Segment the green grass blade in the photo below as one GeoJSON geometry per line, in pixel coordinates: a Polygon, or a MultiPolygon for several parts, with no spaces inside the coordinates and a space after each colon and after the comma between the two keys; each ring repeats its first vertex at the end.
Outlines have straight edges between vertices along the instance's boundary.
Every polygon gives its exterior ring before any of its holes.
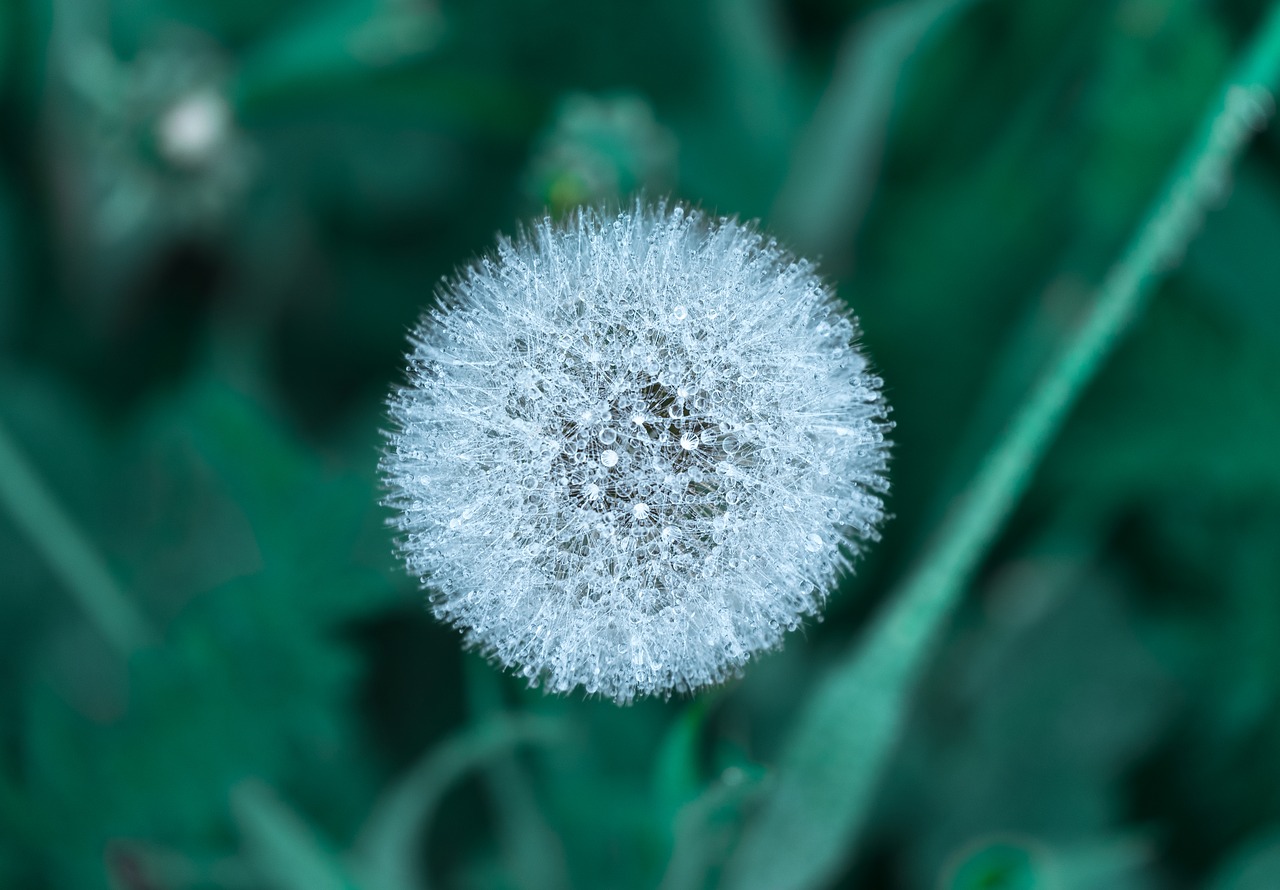
{"type": "Polygon", "coordinates": [[[418,867],[418,855],[422,839],[428,834],[432,817],[446,791],[468,771],[522,744],[551,742],[562,738],[555,725],[545,720],[526,717],[505,717],[462,731],[433,749],[385,794],[376,806],[357,842],[354,854],[358,872],[365,880],[365,885],[376,890],[426,890],[429,883],[418,867]]]}
{"type": "Polygon", "coordinates": [[[708,10],[718,32],[720,60],[724,72],[719,83],[724,102],[735,114],[747,139],[749,148],[756,156],[784,164],[789,141],[802,119],[795,113],[796,99],[795,75],[789,66],[779,5],[769,0],[712,0],[708,10]]]}
{"type": "Polygon", "coordinates": [[[875,13],[852,29],[843,44],[830,84],[797,147],[790,174],[775,203],[772,222],[803,250],[824,252],[849,241],[870,199],[879,167],[890,115],[904,66],[930,33],[973,0],[910,0],[875,13]]]}
{"type": "Polygon", "coordinates": [[[232,811],[244,839],[257,874],[274,890],[352,890],[356,885],[349,880],[334,857],[323,849],[310,828],[278,798],[272,790],[260,782],[249,780],[237,786],[232,793],[232,811]]]}
{"type": "Polygon", "coordinates": [[[659,890],[700,890],[707,885],[707,877],[717,858],[716,840],[726,831],[726,823],[732,822],[736,814],[747,808],[750,801],[767,782],[762,774],[754,775],[733,769],[714,781],[696,798],[684,806],[676,816],[673,850],[659,890]]]}
{"type": "Polygon", "coordinates": [[[1221,197],[1233,163],[1272,110],[1270,92],[1280,80],[1280,4],[1275,4],[1254,43],[1207,114],[1198,133],[1118,263],[1103,283],[1094,306],[1018,411],[942,527],[920,566],[890,597],[888,605],[870,629],[863,643],[823,681],[804,707],[782,754],[776,788],[748,829],[729,864],[724,885],[731,890],[784,890],[822,886],[834,877],[850,855],[869,802],[898,735],[913,686],[924,667],[942,627],[1016,503],[1067,414],[1155,286],[1178,261],[1202,223],[1205,210],[1221,197]]]}
{"type": "Polygon", "coordinates": [[[8,510],[14,522],[25,534],[86,615],[121,656],[125,658],[157,638],[145,619],[117,584],[104,560],[86,536],[56,500],[5,429],[0,425],[0,501],[8,510]]]}

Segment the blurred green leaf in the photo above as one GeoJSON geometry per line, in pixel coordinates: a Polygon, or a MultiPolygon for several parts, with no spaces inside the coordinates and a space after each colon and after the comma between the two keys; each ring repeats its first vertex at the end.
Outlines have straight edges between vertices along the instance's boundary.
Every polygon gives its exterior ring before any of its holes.
{"type": "Polygon", "coordinates": [[[1120,350],[1108,373],[1107,384],[1090,391],[1047,464],[1044,482],[1047,492],[1073,491],[1115,509],[1144,497],[1208,485],[1238,494],[1280,491],[1280,467],[1272,444],[1280,434],[1280,406],[1274,381],[1280,378],[1280,358],[1264,328],[1235,326],[1176,287],[1170,293],[1155,306],[1137,336],[1120,350]]]}
{"type": "Polygon", "coordinates": [[[355,746],[339,707],[353,677],[350,656],[280,609],[278,594],[254,579],[229,585],[205,596],[170,632],[166,648],[140,652],[131,665],[128,713],[108,726],[94,726],[46,691],[33,695],[26,715],[25,766],[30,789],[59,829],[48,844],[70,862],[74,853],[93,856],[110,837],[133,837],[151,825],[150,838],[184,847],[209,842],[224,825],[228,790],[250,774],[282,782],[299,781],[319,769],[332,775],[326,793],[333,796],[363,777],[349,759],[355,746]]]}
{"type": "Polygon", "coordinates": [[[1112,14],[1113,40],[1109,40],[1082,99],[1091,127],[1073,198],[1079,205],[1080,218],[1092,221],[1095,236],[1121,238],[1148,195],[1158,188],[1162,170],[1176,159],[1180,146],[1230,64],[1231,50],[1221,26],[1197,4],[1135,0],[1112,14]]]}
{"type": "MultiPolygon", "coordinates": [[[[178,500],[165,512],[172,524],[178,516],[192,524],[190,546],[204,549],[213,544],[213,552],[188,552],[188,559],[238,561],[235,574],[258,573],[280,587],[279,608],[307,626],[354,617],[399,601],[401,594],[386,575],[391,566],[373,475],[375,456],[357,473],[343,467],[327,467],[292,436],[290,431],[252,398],[212,376],[198,375],[180,392],[158,401],[130,447],[140,485],[131,478],[118,495],[145,516],[158,498],[178,500]],[[183,515],[181,508],[200,503],[200,513],[183,515]],[[157,481],[155,469],[162,466],[172,475],[157,481]],[[201,536],[216,532],[221,536],[212,540],[201,536]],[[234,549],[245,551],[233,558],[234,549]]],[[[156,553],[139,549],[134,556],[145,573],[157,578],[156,553]]],[[[147,529],[168,534],[153,543],[156,550],[173,552],[175,527],[147,529]]],[[[149,535],[134,534],[132,544],[152,543],[149,535]]],[[[214,578],[222,566],[210,566],[214,578]]],[[[183,568],[191,581],[190,563],[183,568]]]]}
{"type": "MultiPolygon", "coordinates": [[[[1125,819],[1114,790],[1169,723],[1176,701],[1172,680],[1134,631],[1135,615],[1121,603],[1124,589],[1117,575],[1075,564],[1075,554],[1029,553],[1001,569],[981,594],[980,606],[958,622],[961,626],[924,686],[893,787],[893,817],[919,826],[905,844],[909,852],[904,868],[919,883],[928,883],[944,857],[977,834],[1009,832],[1040,838],[1069,857],[1078,871],[1109,847],[1079,847],[1115,832],[1125,819]]],[[[1111,886],[1100,878],[1092,885],[1081,879],[1080,886],[1111,886]]]]}
{"type": "Polygon", "coordinates": [[[1280,242],[1280,190],[1272,176],[1255,164],[1245,164],[1238,173],[1226,206],[1209,218],[1204,233],[1189,253],[1187,265],[1188,276],[1196,283],[1189,290],[1192,296],[1202,300],[1207,309],[1238,325],[1243,333],[1267,336],[1273,344],[1280,339],[1280,303],[1271,284],[1280,279],[1280,259],[1270,246],[1280,242]]]}
{"type": "MultiPolygon", "coordinates": [[[[373,509],[367,483],[336,483],[233,391],[207,381],[188,390],[181,399],[159,403],[141,426],[143,448],[117,464],[125,470],[106,487],[118,487],[116,534],[128,533],[133,557],[149,562],[147,548],[137,546],[153,532],[173,532],[146,520],[155,493],[191,499],[195,537],[215,531],[208,506],[229,494],[250,519],[249,547],[261,547],[258,564],[241,566],[241,577],[202,587],[200,571],[177,571],[179,616],[168,624],[164,647],[140,650],[131,662],[125,713],[76,713],[50,688],[30,693],[23,725],[22,769],[45,820],[60,827],[45,836],[46,852],[72,869],[88,869],[107,840],[140,836],[193,850],[211,845],[225,824],[227,789],[249,774],[288,784],[318,770],[329,772],[332,780],[310,791],[311,803],[345,810],[364,793],[365,774],[346,708],[355,677],[351,653],[331,636],[334,621],[388,602],[389,583],[379,572],[359,569],[353,559],[360,529],[373,509]],[[298,521],[312,509],[335,524],[321,534],[326,546],[315,547],[315,523],[298,521]]],[[[76,653],[64,662],[77,670],[92,665],[90,648],[78,643],[76,653]]],[[[215,537],[213,553],[228,556],[227,539],[215,537]]],[[[162,574],[150,576],[147,587],[160,586],[162,574]]],[[[337,826],[348,829],[351,816],[339,816],[337,826]]],[[[87,703],[77,700],[69,704],[83,712],[87,703]]],[[[217,568],[203,577],[219,578],[217,568]]]]}
{"type": "Polygon", "coordinates": [[[1211,890],[1270,890],[1280,885],[1280,833],[1273,829],[1265,834],[1251,839],[1232,855],[1215,876],[1209,886],[1211,890]]]}
{"type": "Polygon", "coordinates": [[[1166,494],[1135,509],[1126,522],[1125,548],[1148,611],[1147,635],[1153,652],[1177,681],[1184,700],[1177,719],[1147,764],[1136,774],[1141,813],[1160,813],[1167,827],[1161,846],[1163,859],[1176,859],[1178,869],[1204,873],[1244,836],[1272,823],[1274,802],[1280,792],[1280,765],[1272,755],[1280,738],[1280,602],[1274,594],[1280,586],[1280,552],[1272,543],[1280,538],[1280,505],[1272,495],[1241,499],[1200,484],[1166,494]]]}

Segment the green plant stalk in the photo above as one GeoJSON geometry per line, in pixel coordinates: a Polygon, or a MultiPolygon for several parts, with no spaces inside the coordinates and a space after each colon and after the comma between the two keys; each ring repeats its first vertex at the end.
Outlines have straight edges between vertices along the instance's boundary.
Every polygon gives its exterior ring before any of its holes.
{"type": "Polygon", "coordinates": [[[1154,288],[1178,262],[1203,221],[1206,210],[1224,197],[1231,166],[1272,111],[1271,90],[1280,84],[1280,3],[1273,4],[1257,37],[1229,79],[1126,250],[1102,284],[1095,305],[1020,408],[939,531],[918,568],[901,583],[859,647],[834,669],[803,708],[783,751],[775,789],[744,836],[726,870],[725,888],[782,890],[821,886],[830,881],[849,857],[879,777],[899,735],[910,694],[947,619],[1017,503],[1073,405],[1142,308],[1154,288]]]}
{"type": "Polygon", "coordinates": [[[61,507],[5,429],[0,424],[0,500],[7,508],[15,523],[25,534],[106,640],[125,658],[157,638],[143,616],[116,583],[103,559],[80,529],[61,507]]]}

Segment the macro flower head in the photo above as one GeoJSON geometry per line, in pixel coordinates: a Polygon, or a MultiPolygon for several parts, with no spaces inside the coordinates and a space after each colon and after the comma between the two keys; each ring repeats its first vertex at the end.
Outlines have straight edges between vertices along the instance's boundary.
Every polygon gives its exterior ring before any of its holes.
{"type": "Polygon", "coordinates": [[[857,347],[858,325],[810,263],[794,257],[754,227],[685,206],[639,202],[615,215],[584,209],[560,224],[545,219],[455,276],[412,335],[408,382],[390,398],[392,428],[381,467],[405,565],[428,589],[432,609],[486,656],[557,693],[579,687],[622,703],[643,696],[685,692],[723,681],[819,611],[839,575],[877,534],[887,483],[886,407],[878,379],[857,347]]]}

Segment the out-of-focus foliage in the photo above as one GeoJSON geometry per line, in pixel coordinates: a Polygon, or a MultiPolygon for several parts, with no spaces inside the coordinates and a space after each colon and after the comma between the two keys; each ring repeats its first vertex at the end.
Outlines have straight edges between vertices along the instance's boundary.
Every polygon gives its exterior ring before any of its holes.
{"type": "MultiPolygon", "coordinates": [[[[714,887],[763,797],[798,707],[909,567],[1057,346],[1072,330],[1265,10],[1254,0],[970,0],[658,0],[645,4],[526,0],[8,0],[0,5],[0,430],[21,458],[0,467],[57,507],[153,636],[139,647],[119,646],[58,569],[23,503],[0,503],[0,886],[25,888],[479,888],[714,887]],[[522,219],[640,190],[763,220],[784,240],[813,251],[860,317],[897,421],[886,538],[831,600],[826,618],[713,694],[629,706],[533,693],[462,651],[394,561],[376,474],[386,392],[400,377],[405,334],[443,277],[522,219]]],[[[1258,138],[1182,263],[1085,395],[938,648],[839,886],[877,888],[1280,887],[1280,142],[1273,129],[1258,138]]]]}

